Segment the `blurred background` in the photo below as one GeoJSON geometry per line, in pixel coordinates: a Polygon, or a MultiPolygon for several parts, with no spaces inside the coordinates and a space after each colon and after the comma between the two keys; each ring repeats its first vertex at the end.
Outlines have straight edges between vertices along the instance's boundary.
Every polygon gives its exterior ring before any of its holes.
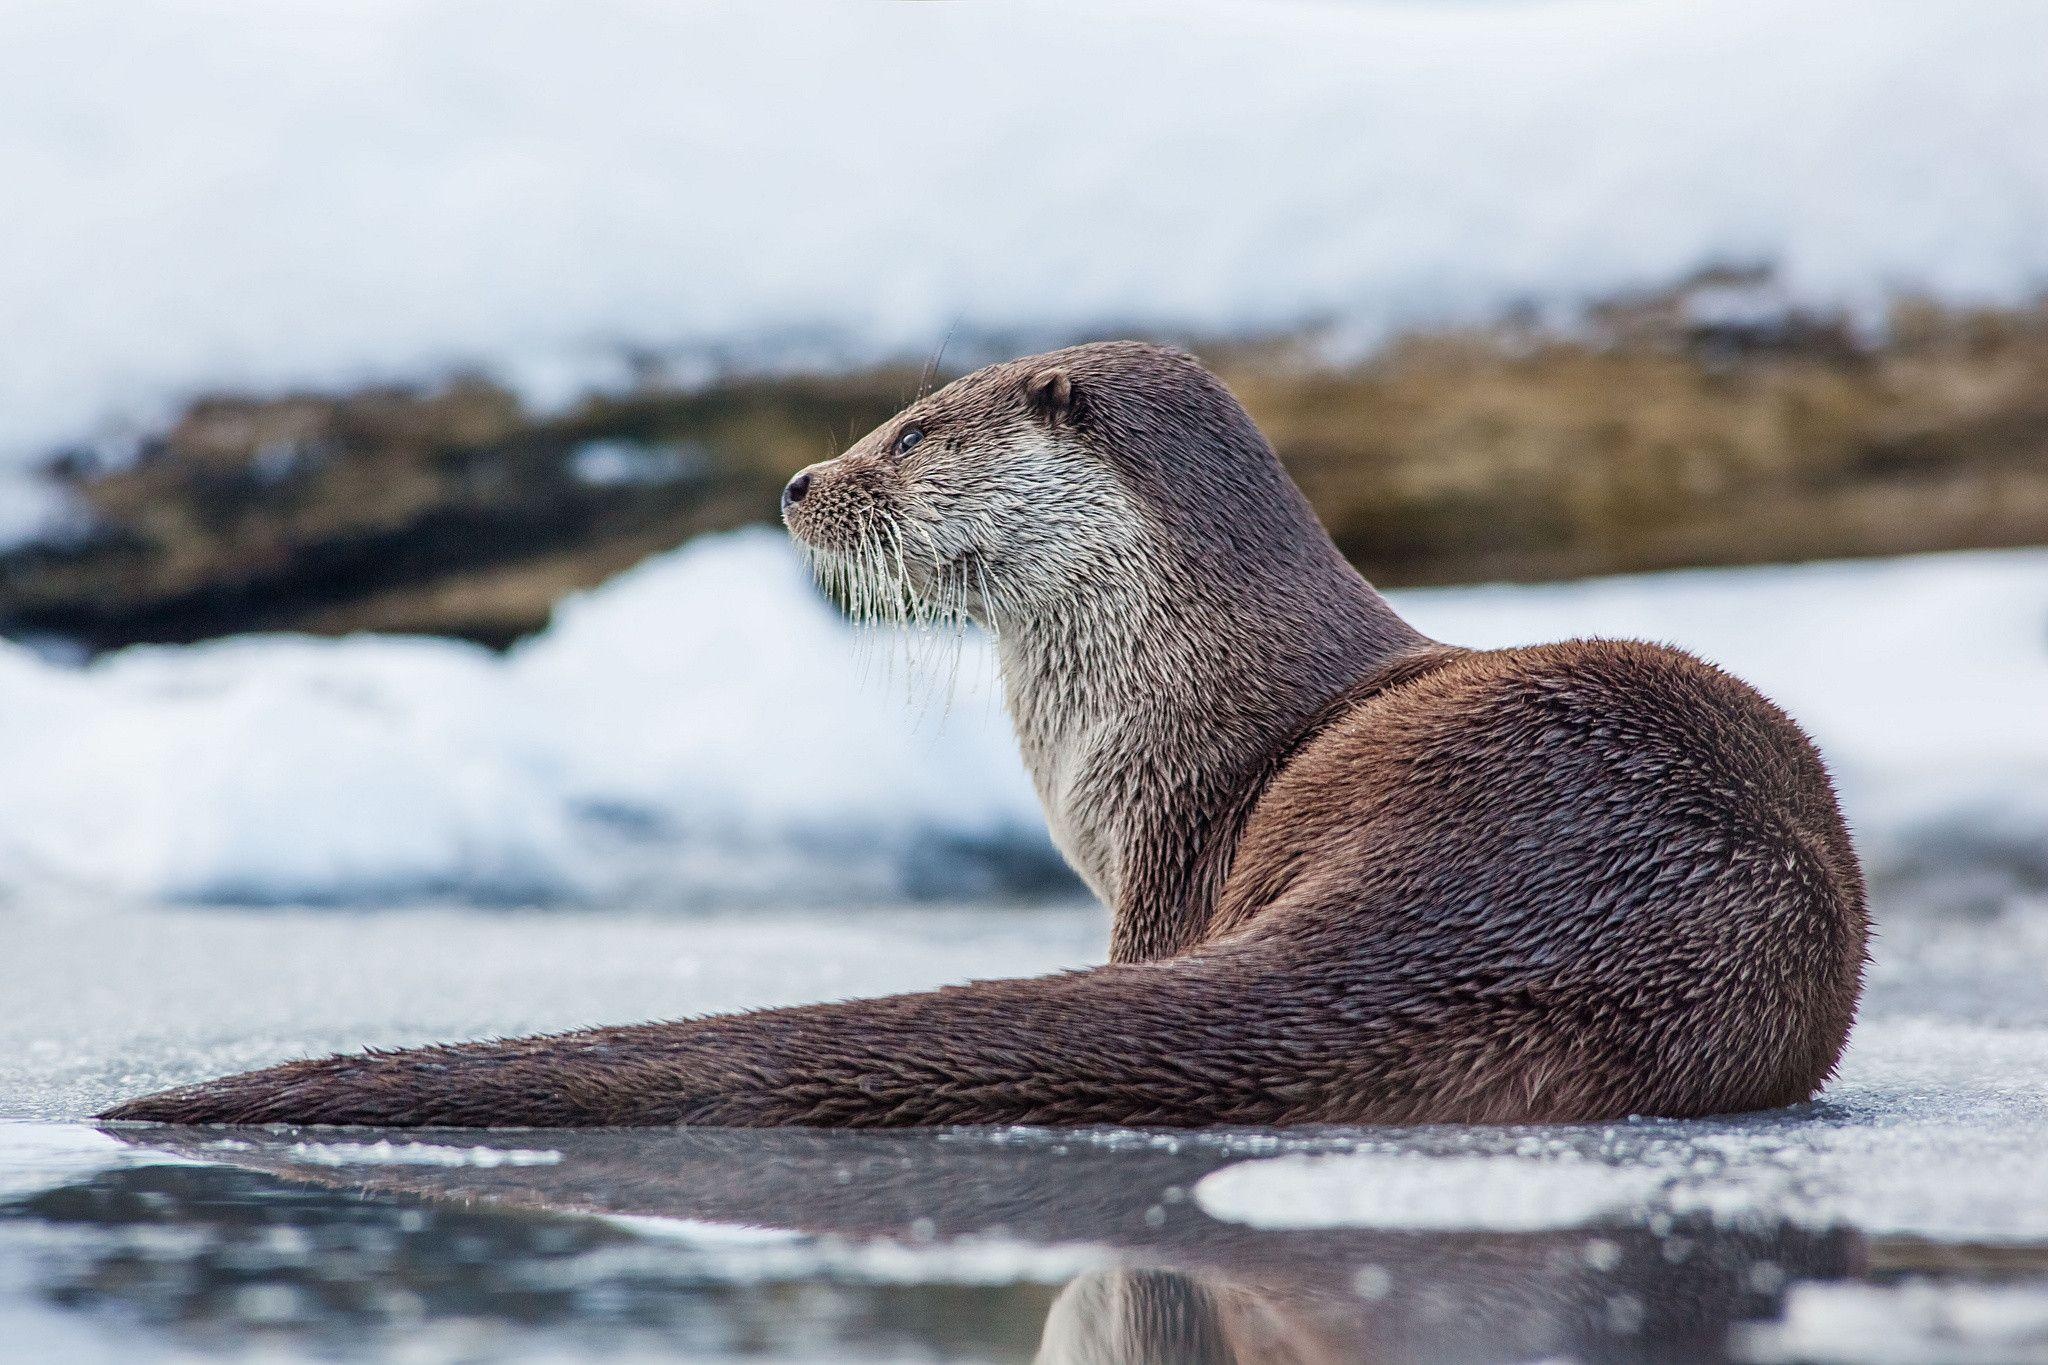
{"type": "Polygon", "coordinates": [[[0,1338],[34,1359],[258,1358],[1080,1358],[1131,1302],[1228,1302],[1328,1345],[1287,1360],[2048,1360],[2048,5],[2032,0],[1215,0],[878,5],[620,0],[0,0],[0,1338]],[[1563,1131],[1211,1138],[625,1134],[381,1143],[104,1134],[79,1121],[119,1097],[294,1056],[874,993],[1099,962],[1105,923],[1049,847],[981,645],[858,633],[815,591],[775,522],[777,490],[941,376],[1063,343],[1128,335],[1189,345],[1239,392],[1346,552],[1426,633],[1471,646],[1614,634],[1681,643],[1756,683],[1813,731],[1834,770],[1874,887],[1877,948],[1852,1049],[1820,1105],[1775,1117],[1563,1131]]]}
{"type": "Polygon", "coordinates": [[[1960,839],[2008,875],[2043,873],[2039,812],[2010,809],[2048,770],[2048,562],[2037,556],[1897,558],[2048,543],[2048,11],[2034,3],[1520,3],[760,6],[633,3],[9,3],[0,59],[0,886],[204,902],[466,900],[672,901],[1025,892],[1062,884],[976,657],[950,705],[914,675],[868,668],[767,525],[787,474],[865,432],[909,397],[920,377],[1090,337],[1138,335],[1190,344],[1238,389],[1349,555],[1430,630],[1469,644],[1602,630],[1676,639],[1749,674],[1811,724],[1840,768],[1875,861],[1897,871],[1960,839]],[[1474,594],[1444,585],[1559,582],[1660,570],[1853,560],[1865,566],[1474,594]]]}

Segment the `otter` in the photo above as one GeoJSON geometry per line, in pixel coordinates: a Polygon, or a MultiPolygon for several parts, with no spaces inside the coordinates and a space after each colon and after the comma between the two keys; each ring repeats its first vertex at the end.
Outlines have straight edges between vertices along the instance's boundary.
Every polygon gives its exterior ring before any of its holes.
{"type": "Polygon", "coordinates": [[[1746,683],[1674,647],[1599,639],[1484,651],[1435,642],[1411,626],[1344,559],[1242,406],[1192,355],[1145,343],[1079,346],[979,370],[920,399],[841,455],[797,474],[782,495],[789,530],[863,615],[972,618],[993,635],[1009,715],[1057,845],[1114,916],[1108,964],[1043,978],[986,981],[893,997],[300,1061],[124,1102],[102,1117],[180,1122],[492,1126],[674,1125],[875,1127],[1008,1124],[1160,1126],[1561,1122],[1756,1111],[1810,1099],[1836,1066],[1859,1000],[1868,929],[1863,878],[1822,759],[1796,724],[1746,683]]]}

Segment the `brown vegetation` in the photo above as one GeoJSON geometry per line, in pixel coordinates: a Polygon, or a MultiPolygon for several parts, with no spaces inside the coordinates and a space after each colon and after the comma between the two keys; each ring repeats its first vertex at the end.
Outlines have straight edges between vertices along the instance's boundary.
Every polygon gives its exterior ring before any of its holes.
{"type": "MultiPolygon", "coordinates": [[[[1583,336],[1563,337],[1511,328],[1405,338],[1360,363],[1333,367],[1284,344],[1200,347],[1239,391],[1350,556],[1383,585],[1559,577],[1679,566],[1807,559],[2048,542],[2048,309],[1966,314],[1902,307],[1882,344],[1860,345],[1838,321],[1793,317],[1734,327],[1693,324],[1677,292],[1603,309],[1583,336]]],[[[566,416],[535,418],[496,385],[466,379],[432,389],[200,400],[127,468],[61,465],[96,523],[79,541],[0,555],[0,627],[68,634],[101,648],[137,640],[182,640],[253,628],[432,631],[503,644],[541,626],[554,600],[696,533],[771,518],[785,477],[885,418],[916,388],[913,372],[884,368],[850,375],[748,378],[594,398],[566,416]]]]}
{"type": "Polygon", "coordinates": [[[0,558],[0,623],[14,630],[59,633],[102,647],[142,640],[180,641],[251,629],[419,631],[506,644],[542,625],[554,601],[692,536],[771,516],[790,468],[824,456],[833,441],[883,420],[912,389],[916,376],[884,370],[850,377],[741,380],[693,392],[664,391],[593,399],[565,417],[533,419],[506,390],[474,378],[429,390],[384,389],[268,400],[216,397],[197,402],[130,466],[109,471],[60,465],[97,525],[77,543],[34,546],[0,558]],[[592,458],[626,467],[610,477],[589,472],[592,458]]]}
{"type": "Polygon", "coordinates": [[[1536,339],[1524,343],[1497,333],[1412,339],[1351,370],[1233,374],[1236,384],[1347,553],[1387,585],[1565,577],[1684,566],[1802,560],[2048,541],[2048,313],[1961,316],[1903,309],[1887,345],[1866,349],[1810,336],[1793,345],[1730,349],[1714,340],[1631,336],[1621,341],[1536,339]]]}

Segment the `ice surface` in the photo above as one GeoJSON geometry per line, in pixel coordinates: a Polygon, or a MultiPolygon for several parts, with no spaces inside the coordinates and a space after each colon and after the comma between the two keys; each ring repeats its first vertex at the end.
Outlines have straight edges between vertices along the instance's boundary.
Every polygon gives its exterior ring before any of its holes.
{"type": "MultiPolygon", "coordinates": [[[[158,1319],[149,1333],[120,1317],[59,1306],[39,1283],[111,1235],[114,1257],[163,1267],[225,1251],[228,1288],[195,1311],[254,1324],[240,1349],[265,1359],[398,1357],[420,1361],[728,1358],[728,1354],[806,1360],[986,1357],[981,1353],[804,1339],[835,1327],[875,1288],[945,1285],[978,1338],[996,1329],[974,1321],[983,1299],[957,1300],[961,1287],[1056,1284],[1102,1263],[1092,1249],[985,1237],[964,1244],[858,1243],[675,1219],[604,1218],[619,1235],[597,1240],[534,1217],[515,1220],[551,1258],[492,1246],[487,1258],[509,1286],[497,1301],[481,1293],[422,1323],[418,1296],[464,1272],[478,1252],[436,1234],[430,1217],[408,1207],[365,1235],[373,1248],[411,1239],[390,1281],[366,1282],[364,1245],[272,1201],[258,1205],[252,1246],[235,1242],[235,1211],[203,1200],[189,1218],[164,1212],[169,1195],[142,1194],[145,1226],[104,1233],[67,1206],[40,1223],[9,1208],[40,1193],[85,1189],[175,1161],[74,1122],[116,1095],[310,1052],[538,1030],[917,988],[970,977],[1052,970],[1102,956],[1102,919],[1069,904],[1045,911],[985,907],[827,914],[756,910],[730,916],[408,909],[374,913],[109,909],[84,936],[74,915],[2,906],[0,911],[0,1330],[25,1358],[91,1362],[237,1354],[158,1319]],[[274,1339],[268,1308],[301,1327],[334,1305],[324,1285],[345,1276],[345,1303],[395,1296],[393,1335],[297,1351],[274,1339]],[[617,1295],[636,1305],[657,1294],[685,1321],[670,1339],[580,1343],[574,1330],[526,1334],[536,1313],[601,1315],[617,1295]],[[756,1285],[768,1296],[758,1309],[733,1304],[734,1287],[756,1285]],[[279,1299],[224,1302],[243,1288],[268,1290],[279,1299]],[[274,1276],[303,1266],[309,1283],[279,1285],[274,1276]]],[[[439,1135],[364,1142],[333,1134],[292,1136],[293,1160],[351,1183],[388,1172],[517,1177],[558,1169],[556,1136],[521,1132],[478,1146],[439,1135]]],[[[248,1144],[237,1137],[208,1137],[201,1157],[229,1165],[248,1144]]],[[[889,1315],[874,1332],[909,1330],[889,1315]]]]}
{"type": "Polygon", "coordinates": [[[1819,1231],[1845,1227],[1873,1235],[1965,1244],[2048,1243],[2048,1027],[2011,1030],[1949,1020],[1876,1017],[1861,1022],[1839,1076],[1820,1105],[1792,1115],[1677,1124],[1647,1121],[1593,1128],[1445,1131],[1417,1139],[1366,1140],[1354,1154],[1265,1158],[1222,1169],[1196,1190],[1203,1209],[1219,1218],[1263,1228],[1544,1229],[1596,1224],[1665,1227],[1692,1216],[1726,1227],[1794,1225],[1819,1231]]]}
{"type": "MultiPolygon", "coordinates": [[[[1598,1310],[1603,1360],[1672,1359],[1632,1325],[1698,1300],[1717,1275],[1742,1287],[1718,1313],[1779,1322],[1739,1338],[1755,1360],[2037,1360],[2048,1231],[2048,903],[2010,900],[1996,916],[1946,920],[1884,905],[1872,990],[1839,1078],[1813,1107],[1730,1119],[1493,1130],[1435,1129],[1193,1134],[995,1132],[876,1138],[830,1160],[827,1135],[709,1134],[695,1144],[656,1134],[637,1161],[632,1134],[121,1133],[126,1143],[70,1122],[120,1096],[293,1055],[882,992],[986,975],[1041,972],[1101,959],[1102,915],[1084,907],[895,910],[852,916],[764,909],[713,917],[409,908],[376,913],[109,908],[89,925],[58,909],[0,908],[0,1250],[0,1324],[86,1360],[136,1355],[131,1314],[84,1316],[48,1285],[85,1285],[86,1301],[151,1308],[160,1333],[190,1318],[264,1341],[286,1313],[307,1332],[338,1309],[318,1291],[325,1265],[346,1265],[354,1295],[420,1294],[472,1262],[512,1281],[514,1309],[447,1290],[433,1330],[452,1312],[491,1342],[500,1321],[527,1322],[539,1290],[580,1296],[544,1320],[558,1334],[640,1291],[777,1286],[776,1321],[816,1321],[818,1285],[1048,1285],[1120,1260],[1283,1284],[1320,1265],[1340,1281],[1343,1312],[1387,1312],[1423,1345],[1444,1340],[1430,1306],[1589,1338],[1584,1304],[1598,1310]],[[479,1220],[496,1194],[514,1214],[455,1236],[431,1222],[451,1207],[479,1220]],[[241,1170],[293,1172],[298,1186],[337,1191],[332,1208],[279,1183],[220,1183],[241,1170]],[[1937,1280],[1872,1283],[1886,1265],[1937,1280]],[[818,1226],[889,1231],[880,1242],[818,1226]],[[248,1301],[203,1293],[222,1279],[248,1301]]],[[[416,1297],[362,1320],[386,1333],[327,1354],[358,1356],[421,1332],[416,1297]]],[[[1442,1359],[1565,1358],[1550,1351],[1415,1352],[1442,1359]]],[[[546,1337],[567,1357],[606,1353],[571,1337],[546,1337]]]]}
{"type": "Polygon", "coordinates": [[[623,349],[695,346],[795,363],[933,350],[950,327],[1025,334],[1155,325],[1214,331],[1322,320],[1366,338],[1403,321],[1551,309],[1722,263],[1777,265],[1787,301],[1865,308],[1904,292],[1963,302],[2019,300],[2048,283],[2047,10],[2029,0],[1928,4],[1858,0],[1573,0],[1433,5],[1161,0],[1109,10],[1077,0],[962,7],[460,0],[436,5],[256,6],[8,1],[0,6],[0,354],[0,458],[20,459],[106,427],[131,435],[196,387],[350,382],[468,364],[500,371],[543,402],[618,379],[623,349]]]}
{"type": "Polygon", "coordinates": [[[143,1154],[100,1131],[76,1125],[6,1123],[0,1130],[0,1203],[60,1185],[81,1175],[118,1167],[154,1163],[161,1154],[143,1154]]]}
{"type": "MultiPolygon", "coordinates": [[[[982,907],[804,912],[762,907],[711,914],[410,908],[358,913],[316,909],[229,912],[175,907],[108,908],[84,923],[66,908],[33,903],[0,908],[0,1119],[80,1118],[123,1096],[290,1058],[364,1046],[392,1047],[495,1034],[521,1034],[915,989],[970,978],[1046,972],[1103,957],[1107,926],[1098,912],[1064,903],[1057,909],[982,907]]],[[[522,1138],[498,1145],[546,1150],[550,1143],[522,1138]]]]}
{"type": "MultiPolygon", "coordinates": [[[[760,909],[720,916],[410,910],[346,916],[317,911],[106,910],[86,935],[62,909],[1,911],[11,952],[0,973],[10,1008],[0,1034],[0,1118],[76,1118],[118,1097],[297,1055],[882,993],[980,976],[1033,974],[1101,959],[1104,926],[1097,910],[1060,907],[825,914],[760,909]]],[[[1652,1121],[1570,1128],[1442,1130],[1346,1139],[1341,1151],[1273,1136],[1229,1140],[1249,1161],[1211,1178],[1195,1195],[1212,1216],[1268,1227],[1536,1228],[1697,1216],[1731,1227],[1783,1221],[1961,1243],[2048,1242],[2048,958],[2023,946],[2048,934],[2048,903],[2017,901],[1992,919],[1941,922],[1897,907],[1881,925],[1871,993],[1838,1078],[1810,1110],[1696,1123],[1652,1121]]],[[[433,1139],[384,1147],[308,1139],[305,1164],[442,1162],[452,1155],[433,1139]]],[[[556,1143],[527,1134],[490,1147],[499,1164],[546,1160],[556,1143]]],[[[1109,1136],[1138,1150],[1191,1143],[1193,1136],[1109,1136]]]]}
{"type": "Polygon", "coordinates": [[[1416,1152],[1330,1156],[1290,1155],[1239,1163],[1206,1176],[1194,1191],[1200,1207],[1215,1218],[1262,1227],[1328,1228],[1353,1226],[1397,1229],[1518,1231],[1575,1227],[1628,1213],[1658,1191],[1655,1172],[1602,1165],[1567,1150],[1549,1161],[1520,1156],[1431,1156],[1416,1152]]]}
{"type": "MultiPolygon", "coordinates": [[[[67,889],[146,900],[371,902],[432,894],[487,901],[692,902],[798,897],[831,902],[1044,885],[1058,868],[998,701],[987,649],[969,639],[949,703],[944,654],[920,670],[904,664],[910,642],[855,633],[813,591],[780,532],[754,530],[696,541],[563,604],[547,632],[507,655],[427,639],[251,637],[193,647],[131,649],[75,669],[0,642],[0,892],[67,889]]],[[[1601,633],[1683,643],[1756,683],[1812,730],[1837,771],[1866,856],[1881,873],[1941,864],[1974,879],[2003,867],[2023,884],[2048,872],[2048,552],[2026,551],[1396,594],[1397,605],[1438,638],[1479,646],[1601,633]]]]}
{"type": "Polygon", "coordinates": [[[1197,1199],[1215,1217],[1263,1228],[1554,1228],[1593,1224],[1668,1228],[1699,1220],[1730,1230],[1790,1225],[1821,1232],[1848,1228],[1868,1237],[1977,1247],[2048,1245],[2048,951],[2048,901],[2017,897],[1992,916],[1944,918],[1897,898],[1880,894],[1875,954],[1861,1016],[1837,1075],[1815,1105],[1775,1114],[1682,1123],[1640,1120],[1610,1125],[1497,1130],[1441,1129],[1358,1140],[1348,1152],[1268,1156],[1219,1171],[1197,1189],[1197,1199]]]}

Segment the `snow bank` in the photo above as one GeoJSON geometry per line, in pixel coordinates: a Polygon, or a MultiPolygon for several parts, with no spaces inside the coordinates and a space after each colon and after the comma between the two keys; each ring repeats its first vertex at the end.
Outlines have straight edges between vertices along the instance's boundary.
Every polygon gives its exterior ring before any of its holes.
{"type": "Polygon", "coordinates": [[[615,374],[624,348],[711,347],[799,360],[931,350],[950,327],[1012,335],[1134,325],[1229,330],[1323,319],[1365,337],[1400,322],[1564,305],[1730,261],[1775,263],[1794,302],[1865,307],[1905,290],[1961,301],[2018,299],[2048,284],[2047,9],[2031,0],[1728,0],[1565,0],[1427,5],[1222,0],[901,7],[471,0],[332,6],[0,0],[0,355],[0,449],[19,459],[116,417],[140,423],[194,387],[338,383],[479,363],[555,399],[615,374]]]}
{"type": "Polygon", "coordinates": [[[1042,882],[1056,867],[999,707],[985,687],[987,658],[972,644],[950,712],[938,710],[945,680],[887,667],[818,597],[779,531],[757,530],[696,542],[564,604],[547,633],[503,658],[460,643],[422,639],[249,637],[193,647],[132,649],[74,671],[0,644],[0,886],[60,884],[159,900],[372,900],[444,893],[474,899],[660,900],[805,895],[836,901],[1042,882]]]}
{"type": "MultiPolygon", "coordinates": [[[[359,901],[441,894],[484,900],[662,901],[965,894],[1046,883],[1057,867],[997,699],[987,649],[969,639],[949,706],[945,658],[906,667],[900,640],[859,636],[819,599],[780,532],[758,529],[697,541],[563,604],[548,631],[506,656],[443,640],[250,637],[185,648],[135,648],[75,669],[0,645],[0,888],[58,884],[157,900],[359,901]]],[[[1398,605],[1439,639],[1483,645],[1601,633],[1681,642],[1756,682],[1809,726],[1836,767],[1866,854],[1881,872],[1950,854],[1972,869],[2002,858],[2031,879],[2048,873],[2048,552],[2024,551],[1398,594],[1398,605]]]]}
{"type": "MultiPolygon", "coordinates": [[[[55,885],[169,900],[364,900],[436,893],[487,900],[699,900],[811,895],[830,900],[1042,886],[1059,875],[979,642],[968,640],[949,705],[945,657],[909,668],[902,639],[857,634],[823,604],[779,531],[749,530],[695,541],[560,606],[548,631],[505,657],[449,641],[252,636],[182,649],[130,649],[76,670],[0,644],[0,888],[55,885]]],[[[1482,646],[1604,633],[1677,642],[1746,676],[1801,718],[1833,762],[1867,858],[1883,873],[1950,852],[1967,867],[2002,859],[2033,879],[2048,869],[2048,550],[1703,572],[1535,586],[1397,592],[1397,605],[1437,639],[1482,646]]]]}

